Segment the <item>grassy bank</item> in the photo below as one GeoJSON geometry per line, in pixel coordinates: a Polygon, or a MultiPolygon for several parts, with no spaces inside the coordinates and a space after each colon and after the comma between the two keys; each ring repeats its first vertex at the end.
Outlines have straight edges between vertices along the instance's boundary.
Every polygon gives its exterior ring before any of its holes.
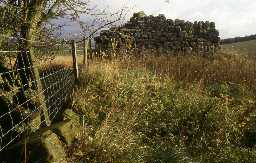
{"type": "MultiPolygon", "coordinates": [[[[194,60],[185,59],[177,65],[191,65],[179,73],[195,72],[188,78],[178,78],[175,74],[169,72],[177,72],[179,67],[170,71],[170,64],[159,64],[167,61],[165,59],[155,58],[154,59],[132,60],[123,62],[107,61],[92,64],[88,72],[84,72],[81,76],[79,87],[74,94],[72,107],[78,113],[84,115],[87,126],[87,135],[82,137],[80,141],[74,145],[70,151],[70,158],[75,161],[82,160],[86,162],[177,162],[242,163],[240,162],[253,163],[256,159],[256,121],[255,102],[256,102],[254,90],[247,86],[248,83],[241,79],[240,83],[230,82],[233,78],[225,77],[221,77],[221,72],[216,82],[209,82],[211,78],[201,78],[195,77],[196,72],[190,70],[205,70],[197,65],[190,64],[193,62],[207,62],[200,58],[194,58],[194,60]],[[164,70],[169,67],[168,73],[157,73],[164,70]],[[151,69],[153,64],[157,68],[151,69]]],[[[209,76],[219,71],[212,69],[212,71],[207,71],[209,76]]],[[[207,67],[211,68],[214,65],[209,62],[207,67]]],[[[231,72],[230,69],[225,69],[225,73],[231,72]]],[[[245,71],[240,67],[241,74],[245,71]]],[[[234,79],[238,79],[233,75],[234,79]]]]}
{"type": "Polygon", "coordinates": [[[248,55],[255,56],[256,52],[255,53],[256,49],[256,40],[251,40],[249,41],[245,41],[234,43],[226,44],[222,45],[222,47],[223,51],[224,51],[228,53],[235,53],[241,55],[241,54],[244,55],[248,55]]]}

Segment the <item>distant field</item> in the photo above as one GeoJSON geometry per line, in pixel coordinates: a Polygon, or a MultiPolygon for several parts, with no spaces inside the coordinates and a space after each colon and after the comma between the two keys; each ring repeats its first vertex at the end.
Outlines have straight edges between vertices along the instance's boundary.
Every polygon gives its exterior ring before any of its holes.
{"type": "Polygon", "coordinates": [[[250,40],[252,41],[247,41],[235,43],[222,45],[222,48],[224,52],[229,53],[241,54],[248,55],[256,55],[256,40],[250,40]]]}

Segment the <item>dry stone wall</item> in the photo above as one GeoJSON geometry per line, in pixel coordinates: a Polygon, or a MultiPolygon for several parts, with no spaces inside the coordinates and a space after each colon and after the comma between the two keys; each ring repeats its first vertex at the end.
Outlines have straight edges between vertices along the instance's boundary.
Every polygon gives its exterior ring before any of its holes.
{"type": "Polygon", "coordinates": [[[192,52],[199,53],[203,52],[204,53],[208,52],[212,55],[220,46],[220,42],[219,33],[215,26],[215,22],[204,21],[206,22],[200,21],[194,23],[182,20],[176,19],[177,20],[167,19],[164,15],[154,16],[146,16],[143,11],[138,13],[134,13],[133,17],[127,23],[120,27],[111,28],[108,30],[101,31],[100,35],[97,37],[95,37],[95,42],[96,48],[100,51],[105,53],[110,51],[115,54],[123,50],[126,51],[131,51],[131,49],[135,49],[139,51],[148,50],[155,50],[168,53],[174,52],[183,53],[192,52]]]}

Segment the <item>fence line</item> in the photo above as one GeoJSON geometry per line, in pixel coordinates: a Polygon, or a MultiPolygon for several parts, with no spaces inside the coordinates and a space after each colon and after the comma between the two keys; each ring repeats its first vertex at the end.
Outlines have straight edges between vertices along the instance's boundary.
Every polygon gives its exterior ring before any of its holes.
{"type": "MultiPolygon", "coordinates": [[[[6,38],[7,39],[11,39],[20,40],[32,43],[36,44],[34,43],[48,44],[51,42],[37,41],[27,40],[27,39],[20,37],[10,36],[2,34],[0,34],[0,36],[6,38]]],[[[62,43],[66,44],[71,43],[68,41],[63,40],[63,42],[61,43],[52,43],[50,44],[51,46],[58,45],[64,45],[62,43]]]]}
{"type": "MultiPolygon", "coordinates": [[[[87,44],[79,44],[80,40],[77,44],[73,41],[58,43],[47,43],[49,46],[36,46],[37,43],[45,43],[47,42],[33,41],[33,47],[35,51],[35,55],[31,51],[7,50],[2,50],[0,53],[6,54],[9,53],[13,53],[12,57],[6,55],[10,60],[10,64],[15,61],[15,65],[11,69],[0,64],[0,104],[1,108],[0,113],[0,153],[12,145],[20,141],[24,134],[28,133],[30,134],[24,136],[28,136],[36,131],[41,127],[47,125],[52,122],[66,102],[73,90],[75,82],[78,78],[78,65],[83,63],[78,63],[77,52],[81,52],[85,59],[87,52],[87,44]],[[55,63],[48,62],[44,63],[40,63],[41,61],[32,60],[33,57],[45,52],[61,53],[61,57],[66,51],[71,58],[72,56],[73,65],[67,65],[58,61],[55,63]],[[19,55],[24,55],[18,59],[19,55]],[[58,49],[54,48],[57,44],[58,49]]],[[[5,38],[12,39],[17,39],[27,41],[31,41],[15,37],[10,37],[4,36],[5,38]]]]}
{"type": "MultiPolygon", "coordinates": [[[[0,53],[18,53],[22,51],[20,51],[0,51],[0,53]]],[[[28,52],[28,51],[27,50],[27,52],[28,52]]]]}

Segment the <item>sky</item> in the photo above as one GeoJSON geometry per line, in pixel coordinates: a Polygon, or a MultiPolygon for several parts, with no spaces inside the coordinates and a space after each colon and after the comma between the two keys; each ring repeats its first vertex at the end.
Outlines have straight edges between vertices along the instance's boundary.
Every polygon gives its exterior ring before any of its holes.
{"type": "MultiPolygon", "coordinates": [[[[216,27],[220,32],[220,38],[226,38],[256,34],[256,0],[94,0],[91,2],[99,8],[105,8],[111,11],[119,10],[125,6],[129,8],[129,14],[127,14],[127,21],[131,17],[134,12],[143,11],[148,15],[155,15],[164,14],[167,18],[174,19],[181,19],[189,21],[213,21],[216,23],[216,27]]],[[[75,28],[73,26],[73,31],[75,28]]],[[[72,27],[69,28],[72,30],[72,27]]]]}

